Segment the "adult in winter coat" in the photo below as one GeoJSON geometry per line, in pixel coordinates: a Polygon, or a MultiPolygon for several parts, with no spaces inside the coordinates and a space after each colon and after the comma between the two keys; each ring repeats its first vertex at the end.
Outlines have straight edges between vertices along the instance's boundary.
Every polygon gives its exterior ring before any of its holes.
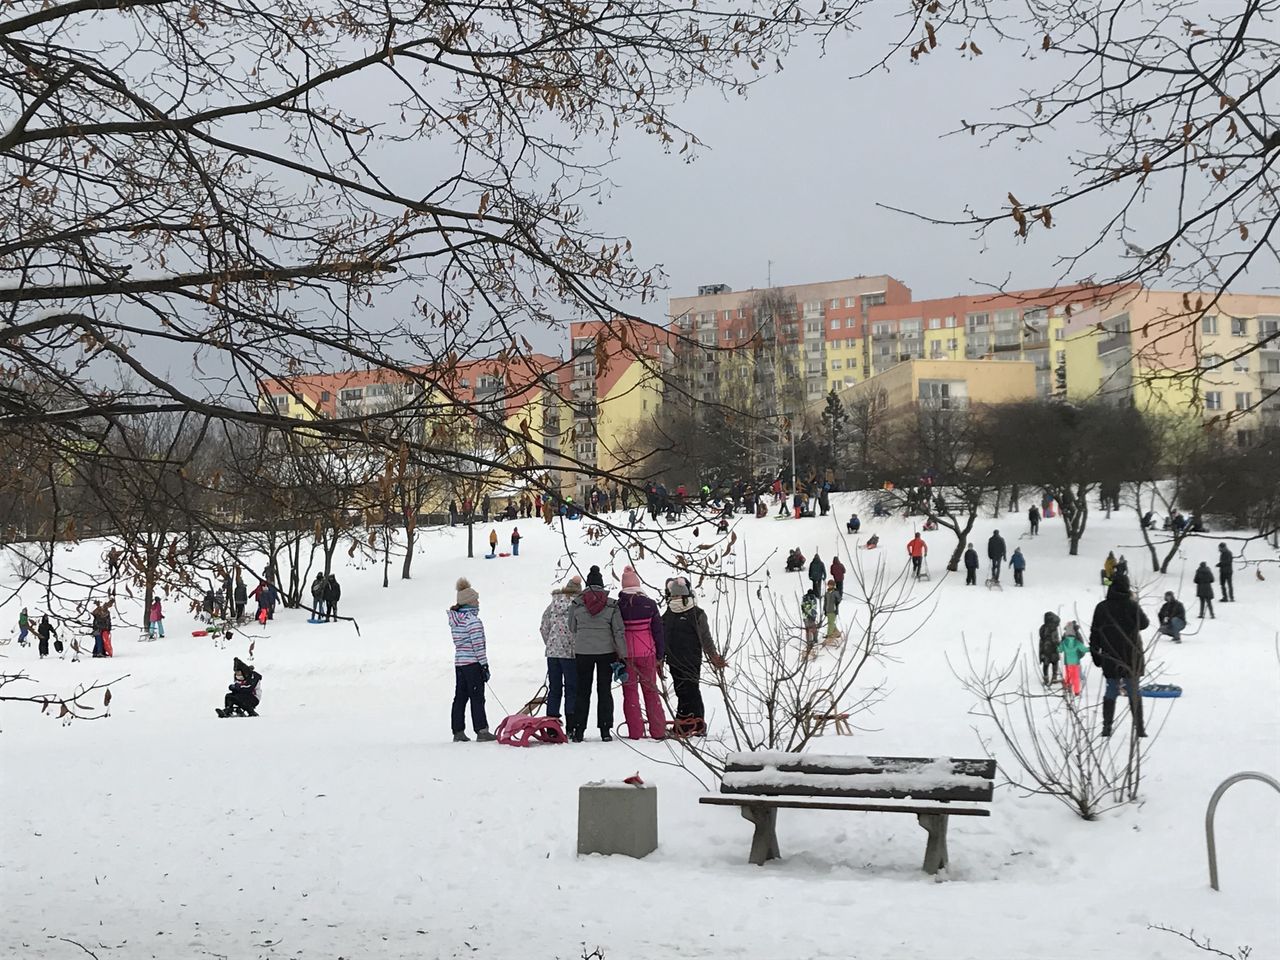
{"type": "Polygon", "coordinates": [[[999,582],[1001,566],[1007,558],[1007,545],[997,529],[989,539],[987,547],[987,556],[991,563],[991,580],[999,582]]]}
{"type": "Polygon", "coordinates": [[[823,610],[827,624],[826,638],[833,638],[838,637],[840,633],[837,622],[838,613],[841,597],[835,588],[834,580],[829,580],[826,593],[823,598],[823,610]]]}
{"type": "Polygon", "coordinates": [[[641,697],[644,702],[644,715],[648,721],[649,735],[656,741],[666,736],[666,717],[658,687],[658,680],[665,654],[665,635],[661,614],[655,601],[644,593],[638,576],[631,566],[626,566],[622,575],[618,609],[623,621],[626,641],[626,677],[623,681],[623,709],[629,739],[641,740],[645,729],[641,711],[641,697]]]}
{"type": "Polygon", "coordinates": [[[667,581],[665,588],[668,609],[662,616],[666,656],[677,701],[675,731],[677,736],[706,736],[705,710],[700,691],[700,674],[704,656],[717,671],[725,666],[725,661],[716,651],[705,612],[697,605],[687,578],[679,577],[667,581]]]}
{"type": "Polygon", "coordinates": [[[92,628],[94,643],[92,657],[97,658],[107,657],[111,655],[109,651],[110,643],[110,633],[112,626],[110,615],[105,606],[99,604],[94,609],[92,615],[92,628]]]}
{"type": "Polygon", "coordinates": [[[243,621],[244,619],[248,595],[246,586],[241,578],[237,575],[234,591],[235,607],[235,616],[237,621],[243,621]]]}
{"type": "MultiPolygon", "coordinates": [[[[39,639],[39,656],[43,658],[48,655],[50,637],[56,633],[50,622],[47,614],[43,614],[36,630],[37,635],[39,639]]],[[[62,645],[61,641],[57,641],[56,648],[60,654],[62,651],[62,645]]]]}
{"type": "Polygon", "coordinates": [[[1117,562],[1113,551],[1109,551],[1102,568],[1101,573],[1101,581],[1104,586],[1109,585],[1114,575],[1117,562]]]}
{"type": "Polygon", "coordinates": [[[1059,674],[1059,648],[1060,640],[1058,630],[1060,619],[1056,613],[1046,611],[1043,623],[1039,630],[1039,657],[1043,675],[1043,681],[1047,686],[1051,681],[1050,673],[1052,673],[1052,682],[1057,682],[1059,674]]]}
{"type": "Polygon", "coordinates": [[[1014,572],[1014,579],[1016,587],[1022,587],[1024,583],[1023,575],[1026,567],[1026,560],[1019,547],[1015,549],[1009,564],[1014,572]]]}
{"type": "Polygon", "coordinates": [[[1199,601],[1199,611],[1198,618],[1203,619],[1207,609],[1210,619],[1216,619],[1213,606],[1214,589],[1213,591],[1214,577],[1206,561],[1202,561],[1194,574],[1193,581],[1196,586],[1196,594],[1199,601]]]}
{"type": "Polygon", "coordinates": [[[834,583],[835,590],[838,596],[842,598],[843,594],[843,587],[846,569],[837,556],[833,556],[832,560],[829,567],[830,578],[834,583]]]}
{"type": "Polygon", "coordinates": [[[1219,574],[1218,578],[1220,593],[1220,602],[1234,602],[1233,575],[1233,554],[1228,548],[1225,542],[1219,544],[1219,557],[1217,563],[1219,574]]]}
{"type": "Polygon", "coordinates": [[[826,568],[817,550],[815,548],[815,554],[808,567],[808,576],[813,588],[813,592],[821,598],[822,592],[822,585],[826,578],[827,574],[826,568]]]}
{"type": "Polygon", "coordinates": [[[624,660],[627,652],[624,627],[616,602],[607,595],[599,566],[591,566],[586,579],[586,590],[570,604],[569,627],[573,636],[577,673],[576,707],[570,730],[570,739],[582,743],[589,715],[593,679],[597,687],[597,724],[603,741],[612,740],[611,732],[614,722],[614,705],[611,690],[614,664],[624,660]]]}
{"type": "Polygon", "coordinates": [[[163,621],[164,619],[161,601],[158,597],[154,597],[149,611],[148,622],[148,635],[152,638],[164,638],[165,634],[163,621]]]}
{"type": "Polygon", "coordinates": [[[510,539],[513,556],[519,556],[519,546],[522,536],[517,528],[513,529],[510,539]]]}
{"type": "Polygon", "coordinates": [[[484,742],[497,739],[488,729],[485,700],[485,685],[491,677],[487,657],[485,630],[479,616],[479,604],[478,593],[464,576],[456,581],[456,602],[446,613],[455,650],[455,693],[450,714],[454,742],[470,742],[465,730],[466,711],[469,704],[473,728],[477,741],[484,742]]]}
{"type": "Polygon", "coordinates": [[[260,703],[260,692],[261,675],[250,665],[245,663],[236,657],[233,662],[233,680],[224,699],[224,708],[214,708],[217,715],[223,718],[235,716],[257,716],[256,710],[260,703]]]}
{"type": "Polygon", "coordinates": [[[318,620],[324,620],[326,611],[324,598],[325,594],[326,580],[324,572],[317,572],[310,589],[313,609],[313,619],[318,620]]]}
{"type": "Polygon", "coordinates": [[[547,717],[561,718],[560,706],[563,697],[565,716],[573,718],[576,706],[577,674],[573,635],[569,625],[569,613],[574,600],[582,593],[581,580],[575,575],[562,587],[552,591],[552,599],[542,614],[540,632],[544,643],[547,662],[548,688],[546,703],[547,717]]]}
{"type": "Polygon", "coordinates": [[[927,545],[917,530],[914,535],[913,539],[907,544],[907,549],[911,562],[914,574],[917,579],[921,576],[922,562],[928,551],[927,545]]]}
{"type": "Polygon", "coordinates": [[[963,557],[964,566],[966,571],[965,585],[976,585],[976,576],[980,563],[978,554],[972,543],[968,544],[963,557]]]}
{"type": "Polygon", "coordinates": [[[1167,591],[1164,595],[1164,603],[1158,612],[1159,632],[1170,637],[1176,643],[1181,643],[1180,633],[1186,627],[1186,613],[1184,605],[1176,599],[1175,594],[1171,591],[1167,591]]]}
{"type": "Polygon", "coordinates": [[[323,595],[323,600],[325,608],[325,621],[332,621],[338,618],[337,610],[339,601],[341,597],[341,588],[335,574],[329,573],[325,580],[323,595]]]}
{"type": "Polygon", "coordinates": [[[1145,670],[1141,631],[1149,626],[1148,618],[1131,595],[1127,577],[1118,574],[1113,578],[1105,599],[1096,606],[1090,630],[1089,647],[1094,664],[1102,669],[1106,682],[1104,694],[1102,736],[1109,737],[1112,732],[1117,697],[1122,686],[1129,700],[1136,736],[1145,737],[1141,695],[1138,682],[1145,670]]]}
{"type": "Polygon", "coordinates": [[[1030,528],[1030,535],[1034,536],[1038,535],[1038,531],[1041,518],[1040,508],[1033,504],[1028,511],[1028,516],[1030,528]]]}

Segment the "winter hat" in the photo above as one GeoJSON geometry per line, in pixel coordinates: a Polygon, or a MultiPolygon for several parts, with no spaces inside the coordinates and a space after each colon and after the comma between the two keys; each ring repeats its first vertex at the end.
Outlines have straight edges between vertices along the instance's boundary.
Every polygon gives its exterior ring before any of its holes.
{"type": "Polygon", "coordinates": [[[629,565],[624,568],[621,579],[621,587],[623,591],[634,591],[639,590],[641,586],[641,582],[637,574],[632,566],[629,565]]]}
{"type": "Polygon", "coordinates": [[[456,586],[456,602],[458,606],[467,606],[478,607],[478,592],[474,589],[466,578],[463,577],[458,579],[456,586]]]}
{"type": "Polygon", "coordinates": [[[589,588],[603,588],[604,584],[602,574],[598,565],[592,565],[589,570],[586,580],[586,586],[589,588]]]}
{"type": "Polygon", "coordinates": [[[687,580],[681,576],[668,581],[666,585],[666,592],[669,597],[673,598],[680,597],[688,597],[692,594],[687,580]]]}
{"type": "Polygon", "coordinates": [[[1130,591],[1130,583],[1128,577],[1123,574],[1117,574],[1112,577],[1109,593],[1128,594],[1130,591]]]}
{"type": "Polygon", "coordinates": [[[577,575],[573,575],[561,590],[564,594],[576,595],[582,592],[582,581],[577,575]]]}
{"type": "Polygon", "coordinates": [[[238,656],[233,659],[233,668],[235,672],[241,673],[247,676],[252,672],[251,667],[244,663],[238,656]]]}

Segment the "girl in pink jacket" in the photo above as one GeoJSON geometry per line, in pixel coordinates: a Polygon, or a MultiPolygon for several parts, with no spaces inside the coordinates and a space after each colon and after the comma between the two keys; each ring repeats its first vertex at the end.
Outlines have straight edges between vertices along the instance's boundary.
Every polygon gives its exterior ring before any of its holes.
{"type": "Polygon", "coordinates": [[[665,652],[664,648],[665,634],[658,605],[642,591],[639,577],[630,565],[622,573],[622,586],[617,605],[624,624],[627,654],[627,676],[623,683],[623,709],[629,739],[640,739],[644,734],[644,720],[641,713],[640,696],[644,698],[644,712],[647,716],[649,735],[657,741],[666,737],[666,718],[657,684],[657,680],[665,652]]]}

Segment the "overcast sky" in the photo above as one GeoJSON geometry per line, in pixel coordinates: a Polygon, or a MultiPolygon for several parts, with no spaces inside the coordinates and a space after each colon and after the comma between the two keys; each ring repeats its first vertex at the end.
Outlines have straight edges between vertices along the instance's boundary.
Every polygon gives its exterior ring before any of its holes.
{"type": "MultiPolygon", "coordinates": [[[[989,47],[975,60],[962,59],[948,42],[913,66],[904,60],[890,71],[853,81],[887,31],[871,23],[857,38],[837,40],[825,58],[800,50],[742,101],[699,92],[679,114],[708,145],[694,164],[663,156],[657,145],[636,134],[628,138],[609,174],[617,186],[601,224],[627,231],[640,262],[662,262],[670,278],[669,296],[691,295],[699,284],[723,282],[738,290],[766,284],[771,259],[775,285],[887,273],[905,282],[919,299],[979,291],[995,283],[1017,288],[1052,284],[1062,277],[1058,256],[1074,252],[1096,233],[1100,219],[1081,208],[1024,244],[1014,238],[1012,220],[977,241],[970,230],[930,225],[877,207],[878,202],[944,217],[959,217],[967,202],[985,211],[998,210],[1010,191],[1024,201],[1066,181],[1068,151],[1097,135],[1083,125],[1061,130],[1053,142],[1016,149],[1012,144],[986,148],[978,136],[941,136],[1017,95],[1018,88],[1042,84],[1056,61],[1024,59],[1017,49],[989,47]]],[[[1121,243],[1108,240],[1092,263],[1100,273],[1119,269],[1121,243]]],[[[1260,290],[1278,278],[1255,275],[1239,290],[1260,290]]],[[[645,318],[658,319],[667,306],[665,296],[654,308],[635,307],[645,318]]]]}

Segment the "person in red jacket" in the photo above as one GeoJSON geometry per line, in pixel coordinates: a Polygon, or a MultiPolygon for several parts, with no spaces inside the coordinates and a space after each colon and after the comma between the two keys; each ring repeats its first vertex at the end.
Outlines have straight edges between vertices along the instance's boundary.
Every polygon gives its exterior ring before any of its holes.
{"type": "Polygon", "coordinates": [[[912,540],[908,543],[907,548],[911,561],[914,574],[917,579],[921,576],[922,559],[927,555],[927,545],[917,530],[912,540]]]}
{"type": "Polygon", "coordinates": [[[837,595],[842,598],[843,594],[843,585],[846,569],[837,556],[833,556],[828,571],[831,578],[834,582],[837,595]]]}

